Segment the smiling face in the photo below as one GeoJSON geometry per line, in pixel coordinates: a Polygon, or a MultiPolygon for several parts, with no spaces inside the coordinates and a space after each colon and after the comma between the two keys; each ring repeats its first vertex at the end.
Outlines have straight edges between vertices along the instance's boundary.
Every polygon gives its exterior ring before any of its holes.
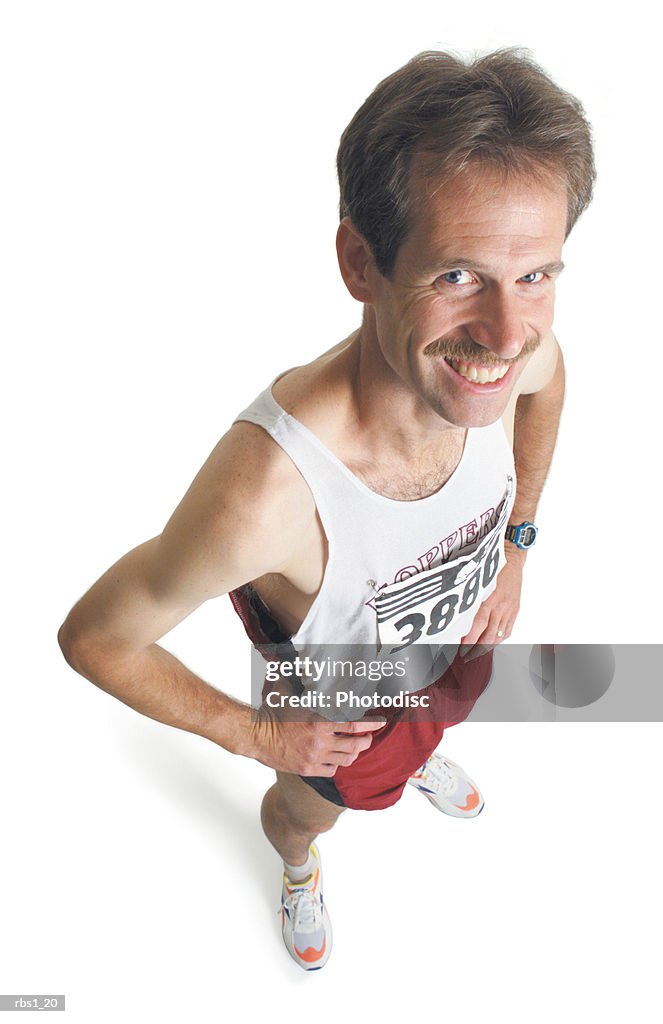
{"type": "Polygon", "coordinates": [[[411,230],[399,251],[391,279],[384,278],[372,265],[367,273],[372,298],[369,308],[382,357],[399,380],[447,422],[458,427],[489,425],[501,416],[525,364],[552,326],[555,280],[562,268],[561,252],[566,230],[567,198],[563,183],[551,178],[540,180],[521,178],[507,182],[492,169],[473,167],[446,184],[424,179],[419,170],[413,169],[412,182],[415,200],[411,230]]]}

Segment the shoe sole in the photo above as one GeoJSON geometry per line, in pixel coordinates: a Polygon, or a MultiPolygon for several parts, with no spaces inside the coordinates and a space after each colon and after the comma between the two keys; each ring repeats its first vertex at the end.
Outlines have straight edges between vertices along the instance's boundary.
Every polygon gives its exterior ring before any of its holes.
{"type": "Polygon", "coordinates": [[[479,809],[471,813],[463,812],[458,813],[448,810],[443,810],[437,806],[433,800],[429,798],[427,798],[432,805],[438,810],[448,816],[452,816],[458,819],[472,819],[478,817],[485,807],[485,803],[482,803],[479,809]]]}

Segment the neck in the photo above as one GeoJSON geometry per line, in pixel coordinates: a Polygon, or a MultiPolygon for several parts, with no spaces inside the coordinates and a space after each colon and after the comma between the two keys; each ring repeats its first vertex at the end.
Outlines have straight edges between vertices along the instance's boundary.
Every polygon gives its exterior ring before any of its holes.
{"type": "Polygon", "coordinates": [[[384,358],[378,340],[374,315],[371,307],[365,306],[362,326],[342,355],[346,358],[352,390],[357,429],[377,458],[382,454],[410,459],[425,459],[457,445],[460,439],[465,437],[465,428],[458,427],[444,420],[396,373],[384,358]]]}

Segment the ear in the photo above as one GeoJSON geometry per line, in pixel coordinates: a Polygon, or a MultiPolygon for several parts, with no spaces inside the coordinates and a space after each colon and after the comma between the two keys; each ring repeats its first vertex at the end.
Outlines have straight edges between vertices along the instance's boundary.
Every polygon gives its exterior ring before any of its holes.
{"type": "Polygon", "coordinates": [[[367,242],[355,227],[349,217],[344,217],[341,222],[338,229],[336,239],[336,247],[340,271],[346,286],[353,297],[360,302],[370,304],[375,300],[369,282],[377,273],[371,252],[367,242]]]}

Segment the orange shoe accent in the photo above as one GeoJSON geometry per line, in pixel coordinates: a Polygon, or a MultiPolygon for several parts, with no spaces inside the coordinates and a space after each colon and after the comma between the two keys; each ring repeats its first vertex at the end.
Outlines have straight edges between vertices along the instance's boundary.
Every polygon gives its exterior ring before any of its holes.
{"type": "Polygon", "coordinates": [[[472,810],[478,805],[479,801],[479,795],[475,788],[473,789],[472,794],[469,795],[465,804],[461,809],[466,810],[472,810]]]}
{"type": "Polygon", "coordinates": [[[313,947],[309,947],[304,951],[302,952],[294,946],[296,954],[303,960],[309,963],[314,962],[322,957],[326,948],[326,937],[320,950],[317,950],[313,947]]]}

